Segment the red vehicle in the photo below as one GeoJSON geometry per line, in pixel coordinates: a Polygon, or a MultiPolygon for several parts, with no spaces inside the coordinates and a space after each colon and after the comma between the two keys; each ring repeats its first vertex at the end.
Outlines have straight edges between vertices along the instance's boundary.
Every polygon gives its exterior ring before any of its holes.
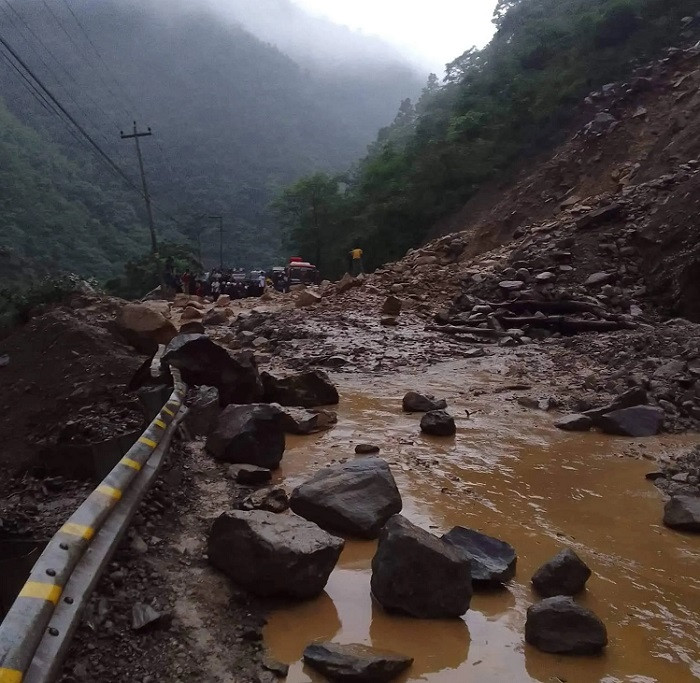
{"type": "Polygon", "coordinates": [[[319,284],[320,280],[320,274],[316,266],[308,262],[303,261],[301,257],[291,257],[286,268],[286,274],[289,286],[293,285],[304,284],[304,285],[319,284]]]}

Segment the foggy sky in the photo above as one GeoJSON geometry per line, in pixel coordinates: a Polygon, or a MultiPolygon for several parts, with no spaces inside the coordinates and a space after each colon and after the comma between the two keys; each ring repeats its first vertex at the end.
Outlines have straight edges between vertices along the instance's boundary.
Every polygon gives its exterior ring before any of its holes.
{"type": "Polygon", "coordinates": [[[474,45],[480,47],[486,44],[492,36],[494,28],[491,22],[496,0],[292,0],[298,5],[318,15],[327,17],[338,23],[379,36],[425,68],[442,74],[445,65],[474,45]]]}

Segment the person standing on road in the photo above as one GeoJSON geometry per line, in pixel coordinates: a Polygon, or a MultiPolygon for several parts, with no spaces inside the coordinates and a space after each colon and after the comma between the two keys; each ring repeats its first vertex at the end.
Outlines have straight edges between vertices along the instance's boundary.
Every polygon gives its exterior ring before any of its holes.
{"type": "Polygon", "coordinates": [[[355,248],[350,251],[351,263],[351,273],[353,276],[357,276],[363,272],[363,250],[360,248],[355,248]]]}

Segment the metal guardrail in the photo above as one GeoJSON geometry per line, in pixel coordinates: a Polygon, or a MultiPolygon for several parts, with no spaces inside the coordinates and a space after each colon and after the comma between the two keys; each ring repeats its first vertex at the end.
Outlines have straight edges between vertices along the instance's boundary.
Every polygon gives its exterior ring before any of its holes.
{"type": "Polygon", "coordinates": [[[159,413],[134,445],[52,538],[32,569],[30,575],[0,626],[0,683],[26,683],[52,680],[60,668],[60,655],[65,652],[85,602],[136,508],[154,479],[175,430],[186,412],[183,402],[186,389],[177,370],[173,369],[174,391],[159,413]]]}

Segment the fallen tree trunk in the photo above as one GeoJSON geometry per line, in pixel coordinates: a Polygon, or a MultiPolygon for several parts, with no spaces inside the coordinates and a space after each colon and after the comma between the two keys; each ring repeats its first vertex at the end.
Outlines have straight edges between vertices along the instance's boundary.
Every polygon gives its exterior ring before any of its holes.
{"type": "Polygon", "coordinates": [[[622,329],[632,329],[637,326],[626,321],[604,320],[581,320],[564,316],[550,316],[542,317],[536,316],[512,317],[500,316],[501,323],[508,328],[520,328],[527,326],[554,330],[564,334],[575,334],[583,332],[604,332],[622,329]]]}
{"type": "Polygon", "coordinates": [[[554,301],[540,300],[518,300],[510,302],[485,302],[495,309],[507,309],[515,313],[530,310],[538,310],[544,313],[561,314],[590,313],[601,316],[607,315],[605,309],[598,305],[587,302],[567,300],[554,301]]]}

